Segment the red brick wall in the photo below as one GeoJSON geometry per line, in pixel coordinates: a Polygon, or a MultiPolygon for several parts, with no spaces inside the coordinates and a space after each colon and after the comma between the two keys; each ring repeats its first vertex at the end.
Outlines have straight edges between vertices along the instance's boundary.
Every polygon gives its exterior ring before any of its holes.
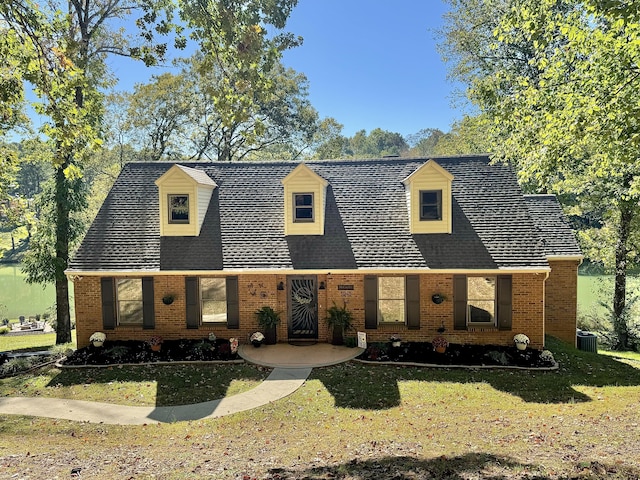
{"type": "MultiPolygon", "coordinates": [[[[354,316],[354,326],[357,331],[365,331],[369,341],[386,341],[391,334],[399,334],[404,341],[429,341],[438,334],[437,330],[442,324],[446,329],[444,335],[452,343],[498,344],[511,345],[513,336],[517,333],[524,333],[529,336],[533,348],[542,348],[544,341],[544,274],[513,274],[513,327],[511,331],[499,331],[495,329],[476,329],[472,331],[453,330],[453,276],[449,274],[420,274],[421,315],[422,321],[420,330],[408,330],[406,326],[382,325],[375,329],[364,329],[364,276],[360,274],[317,275],[318,284],[325,282],[325,289],[318,291],[319,342],[327,342],[331,336],[325,320],[327,308],[335,303],[339,306],[346,304],[354,316]],[[431,297],[434,293],[443,294],[447,299],[439,305],[432,303],[431,297]],[[338,285],[353,285],[353,290],[338,290],[338,285]]],[[[280,281],[286,286],[286,274],[260,275],[239,275],[240,329],[228,329],[223,325],[205,325],[197,329],[186,329],[185,276],[156,276],[154,281],[155,309],[155,330],[143,330],[141,326],[119,326],[114,330],[105,332],[109,339],[132,339],[145,340],[155,333],[167,338],[206,338],[210,331],[223,338],[237,337],[243,343],[247,341],[249,335],[258,329],[255,311],[266,304],[281,313],[282,321],[278,328],[278,341],[283,342],[287,340],[287,290],[277,290],[280,281]],[[170,306],[162,303],[162,297],[170,293],[175,294],[175,301],[170,306]]],[[[103,331],[99,277],[84,277],[74,282],[78,347],[86,346],[90,335],[96,331],[103,331]]]]}
{"type": "Polygon", "coordinates": [[[576,342],[577,310],[577,280],[579,261],[550,261],[551,271],[546,284],[545,301],[546,305],[545,312],[546,319],[545,326],[545,332],[575,346],[576,342]]]}

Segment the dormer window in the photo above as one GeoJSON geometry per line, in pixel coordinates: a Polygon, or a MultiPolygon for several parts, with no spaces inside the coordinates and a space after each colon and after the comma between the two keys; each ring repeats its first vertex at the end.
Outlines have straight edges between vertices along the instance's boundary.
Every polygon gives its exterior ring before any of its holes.
{"type": "Polygon", "coordinates": [[[453,175],[433,160],[429,160],[403,180],[405,187],[409,220],[410,234],[431,234],[452,233],[452,187],[453,175]]]}
{"type": "Polygon", "coordinates": [[[314,198],[313,193],[294,193],[294,222],[314,222],[314,198]]]}
{"type": "Polygon", "coordinates": [[[205,170],[174,164],[155,182],[158,187],[160,236],[198,236],[204,223],[209,207],[213,192],[218,186],[208,175],[205,170]]]}
{"type": "Polygon", "coordinates": [[[438,221],[442,220],[442,190],[420,190],[420,221],[430,221],[434,220],[438,221]]]}
{"type": "Polygon", "coordinates": [[[324,235],[326,194],[328,182],[303,163],[294,168],[286,177],[281,180],[284,188],[284,216],[284,235],[324,235]]]}
{"type": "Polygon", "coordinates": [[[172,224],[189,224],[189,195],[171,195],[168,195],[169,217],[168,221],[172,224]]]}

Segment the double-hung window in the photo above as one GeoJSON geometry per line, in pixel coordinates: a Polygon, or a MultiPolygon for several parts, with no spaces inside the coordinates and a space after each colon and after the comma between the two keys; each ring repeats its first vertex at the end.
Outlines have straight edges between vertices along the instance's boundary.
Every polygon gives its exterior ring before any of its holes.
{"type": "Polygon", "coordinates": [[[467,279],[467,321],[469,325],[482,325],[495,326],[496,320],[496,276],[482,276],[484,277],[469,276],[467,279]]]}
{"type": "Polygon", "coordinates": [[[404,324],[406,315],[405,302],[405,277],[378,277],[378,322],[383,323],[404,324]]]}
{"type": "Polygon", "coordinates": [[[124,278],[122,279],[117,279],[116,299],[117,303],[117,320],[119,325],[141,325],[143,322],[143,303],[142,278],[124,278]]]}
{"type": "Polygon", "coordinates": [[[227,306],[226,283],[226,278],[223,277],[213,278],[204,277],[200,279],[200,294],[202,323],[222,323],[227,321],[227,306]]]}
{"type": "Polygon", "coordinates": [[[442,220],[442,190],[420,190],[420,220],[423,221],[442,220]]]}
{"type": "Polygon", "coordinates": [[[293,217],[294,222],[314,222],[314,197],[313,193],[293,193],[294,206],[293,217]]]}

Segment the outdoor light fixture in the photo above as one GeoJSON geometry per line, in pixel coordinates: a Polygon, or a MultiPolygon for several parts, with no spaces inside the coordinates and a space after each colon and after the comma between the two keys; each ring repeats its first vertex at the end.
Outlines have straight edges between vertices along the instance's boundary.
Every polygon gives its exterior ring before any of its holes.
{"type": "Polygon", "coordinates": [[[323,281],[321,281],[319,285],[319,289],[321,290],[325,290],[325,282],[323,281]]]}
{"type": "Polygon", "coordinates": [[[281,280],[281,283],[280,281],[277,287],[277,290],[281,290],[280,291],[284,290],[284,284],[281,280]]]}

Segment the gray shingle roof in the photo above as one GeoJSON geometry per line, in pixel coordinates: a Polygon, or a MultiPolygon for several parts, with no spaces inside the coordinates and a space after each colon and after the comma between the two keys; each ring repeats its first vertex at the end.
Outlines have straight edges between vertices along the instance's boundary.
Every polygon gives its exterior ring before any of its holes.
{"type": "Polygon", "coordinates": [[[525,200],[532,217],[542,239],[542,246],[547,256],[583,256],[574,234],[567,220],[557,199],[554,195],[525,195],[525,200]]]}
{"type": "Polygon", "coordinates": [[[70,269],[80,271],[270,269],[364,269],[390,268],[479,269],[548,267],[542,242],[512,171],[506,166],[489,164],[487,156],[433,158],[453,175],[453,234],[410,234],[405,190],[402,181],[428,159],[392,159],[308,162],[308,166],[328,182],[324,236],[284,236],[284,207],[282,179],[296,167],[298,163],[191,163],[186,166],[204,172],[217,184],[199,237],[159,237],[158,190],[154,182],[174,164],[166,163],[132,163],[125,166],[70,265],[70,269]]]}

